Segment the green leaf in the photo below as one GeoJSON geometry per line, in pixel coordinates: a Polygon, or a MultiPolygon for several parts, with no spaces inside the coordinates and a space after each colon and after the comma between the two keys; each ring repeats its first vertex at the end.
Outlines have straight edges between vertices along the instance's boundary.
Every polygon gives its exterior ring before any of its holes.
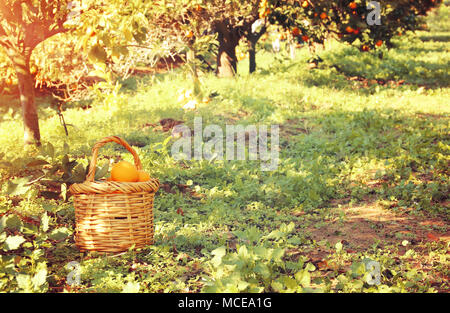
{"type": "Polygon", "coordinates": [[[335,245],[336,251],[338,253],[342,251],[343,246],[341,242],[337,242],[335,245]]]}
{"type": "Polygon", "coordinates": [[[7,234],[0,229],[0,243],[4,242],[6,240],[7,236],[7,234]]]}
{"type": "Polygon", "coordinates": [[[81,183],[85,181],[86,177],[86,172],[84,167],[82,164],[78,164],[75,168],[72,176],[70,179],[71,182],[76,183],[81,183]]]}
{"type": "Polygon", "coordinates": [[[109,168],[109,162],[106,162],[103,166],[103,167],[99,169],[97,168],[95,175],[95,180],[98,180],[106,176],[108,172],[109,168]]]}
{"type": "Polygon", "coordinates": [[[62,167],[65,172],[68,172],[68,170],[67,166],[69,162],[69,156],[66,154],[65,154],[62,159],[61,161],[62,167]]]}
{"type": "Polygon", "coordinates": [[[295,291],[297,289],[298,285],[297,281],[294,279],[288,276],[284,276],[284,283],[287,288],[291,291],[295,291]]]}
{"type": "Polygon", "coordinates": [[[19,248],[22,243],[26,241],[24,237],[17,235],[15,236],[10,236],[5,240],[3,249],[6,251],[14,250],[19,248]]]}
{"type": "Polygon", "coordinates": [[[34,275],[33,279],[32,277],[32,282],[34,289],[38,289],[43,285],[46,283],[47,271],[46,267],[41,269],[34,275]]]}
{"type": "Polygon", "coordinates": [[[68,188],[67,190],[67,185],[68,184],[65,183],[61,184],[61,196],[65,202],[67,199],[67,194],[68,188]]]}
{"type": "Polygon", "coordinates": [[[0,221],[0,223],[2,226],[2,228],[7,228],[11,230],[15,230],[20,231],[22,230],[23,224],[22,220],[16,215],[12,214],[9,215],[5,216],[4,215],[0,221]]]}
{"type": "Polygon", "coordinates": [[[89,52],[88,56],[91,61],[94,62],[100,62],[105,63],[107,58],[107,54],[105,49],[99,45],[97,44],[98,45],[94,45],[89,52]]]}
{"type": "Polygon", "coordinates": [[[283,285],[280,281],[276,280],[278,281],[273,281],[271,284],[272,289],[276,292],[281,292],[283,289],[283,285]]]}
{"type": "Polygon", "coordinates": [[[272,250],[267,248],[263,246],[255,246],[253,250],[256,255],[261,259],[267,259],[271,257],[272,250]]]}
{"type": "Polygon", "coordinates": [[[18,282],[18,287],[26,292],[32,292],[32,280],[30,275],[23,274],[19,274],[16,276],[17,284],[18,282]]]}
{"type": "Polygon", "coordinates": [[[249,285],[249,283],[241,280],[241,281],[238,282],[237,287],[240,292],[244,291],[249,285]]]}
{"type": "Polygon", "coordinates": [[[133,39],[133,35],[131,31],[128,27],[125,27],[123,30],[123,35],[124,35],[126,40],[129,41],[131,41],[133,39]]]}
{"type": "Polygon", "coordinates": [[[211,254],[217,257],[218,257],[222,258],[226,253],[226,248],[223,246],[220,247],[215,249],[216,250],[211,251],[211,254]]]}
{"type": "Polygon", "coordinates": [[[41,146],[39,150],[40,150],[40,154],[43,156],[48,156],[52,158],[52,159],[54,158],[55,150],[53,145],[49,142],[46,144],[41,146]]]}
{"type": "Polygon", "coordinates": [[[259,263],[255,266],[254,270],[255,272],[260,274],[264,279],[268,279],[270,276],[270,271],[267,265],[263,263],[259,263]]]}
{"type": "Polygon", "coordinates": [[[58,241],[66,239],[71,233],[71,232],[68,228],[64,227],[60,227],[60,228],[55,229],[50,233],[49,237],[50,239],[58,241]]]}
{"type": "Polygon", "coordinates": [[[316,289],[308,287],[304,288],[302,288],[302,293],[322,293],[324,292],[320,289],[316,289]]]}
{"type": "Polygon", "coordinates": [[[23,195],[29,191],[31,187],[31,186],[24,185],[28,182],[28,180],[25,182],[21,179],[22,180],[8,181],[7,185],[7,189],[6,193],[11,196],[18,196],[23,195]]]}
{"type": "Polygon", "coordinates": [[[222,246],[212,251],[211,254],[214,255],[214,256],[211,261],[212,265],[216,267],[217,267],[221,264],[223,256],[226,254],[226,250],[225,247],[222,246]]]}
{"type": "Polygon", "coordinates": [[[64,154],[68,154],[70,152],[70,148],[68,144],[66,143],[68,142],[64,142],[63,148],[63,152],[64,154]]]}
{"type": "Polygon", "coordinates": [[[40,159],[36,159],[32,161],[27,164],[26,167],[32,167],[46,165],[50,163],[45,160],[40,159]]]}
{"type": "Polygon", "coordinates": [[[248,256],[248,250],[246,246],[245,245],[240,247],[239,247],[238,251],[238,255],[244,258],[247,258],[248,256]]]}
{"type": "MultiPolygon", "coordinates": [[[[112,56],[116,58],[120,58],[121,56],[125,56],[129,54],[129,51],[127,47],[121,46],[116,46],[112,48],[112,56]]],[[[132,38],[132,35],[131,36],[132,38]]]]}
{"type": "Polygon", "coordinates": [[[287,240],[287,243],[294,245],[299,245],[303,243],[304,241],[304,239],[300,237],[296,236],[292,237],[287,240]]]}
{"type": "Polygon", "coordinates": [[[361,277],[365,272],[365,264],[362,262],[356,262],[352,264],[350,270],[351,268],[351,274],[353,278],[361,277]]]}
{"type": "Polygon", "coordinates": [[[310,283],[311,283],[311,277],[309,271],[305,270],[301,270],[295,274],[295,278],[302,287],[309,287],[310,283]]]}
{"type": "Polygon", "coordinates": [[[63,158],[62,163],[62,168],[65,174],[71,175],[72,170],[76,167],[78,163],[77,162],[76,160],[70,161],[69,162],[69,158],[66,154],[63,158]]]}
{"type": "Polygon", "coordinates": [[[306,271],[312,272],[316,270],[316,267],[313,265],[315,264],[309,263],[305,266],[305,270],[308,270],[306,271]]]}
{"type": "Polygon", "coordinates": [[[140,283],[138,282],[128,282],[124,287],[122,291],[122,293],[138,293],[140,289],[140,283]]]}
{"type": "Polygon", "coordinates": [[[53,145],[49,142],[48,142],[46,146],[47,154],[49,156],[53,159],[55,154],[55,149],[53,145]]]}
{"type": "Polygon", "coordinates": [[[28,235],[35,235],[38,231],[38,227],[36,225],[32,224],[25,223],[22,230],[23,234],[28,235]]]}
{"type": "Polygon", "coordinates": [[[46,211],[41,217],[41,224],[40,222],[41,231],[46,232],[48,231],[49,227],[50,218],[47,214],[46,211]]]}
{"type": "Polygon", "coordinates": [[[280,262],[283,260],[281,260],[284,255],[285,251],[286,250],[279,248],[275,248],[277,249],[274,249],[272,253],[272,257],[275,262],[280,262]]]}

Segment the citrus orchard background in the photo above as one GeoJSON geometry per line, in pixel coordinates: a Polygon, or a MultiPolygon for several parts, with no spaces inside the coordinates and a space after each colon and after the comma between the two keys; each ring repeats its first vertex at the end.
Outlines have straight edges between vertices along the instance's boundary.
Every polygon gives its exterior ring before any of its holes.
{"type": "MultiPolygon", "coordinates": [[[[113,57],[108,45],[98,45],[98,38],[117,25],[102,24],[102,29],[82,27],[78,30],[91,53],[80,52],[75,35],[60,34],[37,46],[31,59],[30,72],[36,79],[41,138],[41,146],[22,146],[23,130],[22,114],[14,73],[7,58],[0,59],[2,71],[0,165],[2,195],[0,199],[0,290],[6,292],[201,292],[449,292],[448,170],[449,154],[449,4],[445,3],[430,13],[420,31],[364,42],[358,39],[351,45],[329,35],[324,45],[308,48],[304,41],[321,39],[297,25],[272,25],[256,42],[256,69],[249,75],[248,45],[241,41],[236,46],[242,54],[233,79],[223,79],[208,70],[208,65],[214,65],[215,53],[201,47],[211,45],[210,38],[192,42],[214,11],[195,4],[194,10],[203,18],[190,28],[183,24],[175,34],[164,28],[166,8],[160,8],[161,19],[154,25],[178,44],[147,49],[129,48],[128,54],[114,56],[122,61],[107,70],[98,59],[113,57]],[[162,182],[155,199],[155,245],[107,257],[97,253],[80,253],[73,242],[74,208],[67,186],[84,180],[93,145],[100,139],[116,134],[134,146],[141,159],[143,168],[162,182]],[[182,121],[191,127],[195,116],[202,116],[204,124],[280,125],[280,162],[277,171],[261,172],[259,161],[175,161],[170,154],[172,126],[182,121]],[[380,263],[381,285],[368,285],[366,264],[369,259],[380,263]],[[197,57],[185,64],[174,56],[186,51],[186,44],[197,57]],[[71,286],[69,278],[74,268],[67,264],[79,266],[80,284],[71,286]],[[192,104],[193,110],[184,109],[186,91],[197,98],[192,104]],[[272,40],[281,39],[281,53],[272,53],[272,40]],[[289,51],[293,37],[297,37],[295,57],[289,51]]],[[[109,145],[102,148],[98,161],[97,178],[108,176],[110,163],[122,160],[132,161],[131,155],[119,147],[109,145]]],[[[280,8],[273,1],[267,1],[267,17],[280,8]]],[[[322,7],[314,18],[326,20],[333,14],[322,15],[322,7]]],[[[300,3],[301,10],[307,13],[311,7],[300,3]]]]}

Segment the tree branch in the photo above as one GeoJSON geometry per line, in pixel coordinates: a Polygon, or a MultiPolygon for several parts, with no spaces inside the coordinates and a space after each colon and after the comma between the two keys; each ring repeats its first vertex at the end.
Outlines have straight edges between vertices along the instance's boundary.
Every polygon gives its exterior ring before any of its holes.
{"type": "Polygon", "coordinates": [[[29,48],[33,49],[40,43],[51,37],[60,33],[63,33],[71,31],[70,29],[64,27],[62,23],[58,23],[55,28],[50,28],[55,24],[50,21],[38,21],[40,22],[35,22],[28,25],[24,31],[25,35],[25,46],[29,47],[29,48]]]}

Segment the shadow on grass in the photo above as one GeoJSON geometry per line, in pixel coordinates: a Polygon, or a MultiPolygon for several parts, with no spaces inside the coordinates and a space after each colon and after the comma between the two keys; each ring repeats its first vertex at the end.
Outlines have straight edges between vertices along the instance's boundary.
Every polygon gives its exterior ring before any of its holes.
{"type": "Polygon", "coordinates": [[[410,48],[401,48],[396,50],[397,54],[386,53],[383,60],[379,60],[376,55],[371,55],[370,59],[365,58],[366,62],[355,62],[353,50],[345,49],[340,52],[330,54],[332,60],[326,63],[332,63],[331,66],[338,68],[340,73],[347,77],[357,76],[371,80],[382,80],[403,81],[407,84],[425,86],[429,89],[436,89],[450,87],[450,77],[448,71],[445,71],[445,67],[449,67],[443,62],[441,63],[418,60],[416,56],[426,53],[440,52],[438,49],[433,49],[412,47],[410,48]],[[405,58],[406,55],[410,55],[410,57],[405,58]]]}
{"type": "Polygon", "coordinates": [[[440,35],[428,34],[426,35],[421,35],[419,36],[420,40],[424,41],[425,42],[431,41],[438,42],[450,42],[450,35],[440,35]]]}

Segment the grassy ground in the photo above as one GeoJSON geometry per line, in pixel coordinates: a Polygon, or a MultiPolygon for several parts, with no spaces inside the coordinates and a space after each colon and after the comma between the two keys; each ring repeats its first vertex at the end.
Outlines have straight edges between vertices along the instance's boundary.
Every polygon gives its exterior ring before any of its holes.
{"type": "MultiPolygon", "coordinates": [[[[331,42],[319,53],[324,61],[314,70],[308,69],[309,52],[305,49],[298,50],[296,60],[263,51],[257,54],[258,71],[251,76],[246,73],[247,61],[240,62],[238,78],[232,80],[218,79],[211,75],[201,77],[202,88],[213,100],[194,111],[184,112],[177,100],[177,90],[191,86],[181,71],[162,75],[130,78],[118,94],[97,96],[91,103],[71,103],[63,113],[69,132],[68,138],[48,98],[40,98],[40,113],[44,152],[24,151],[21,145],[22,129],[20,109],[15,98],[2,96],[0,133],[1,173],[3,196],[0,203],[1,222],[0,227],[0,291],[97,292],[133,291],[148,292],[248,291],[305,292],[449,292],[449,161],[450,139],[448,127],[450,109],[449,74],[449,6],[443,6],[438,14],[430,17],[430,30],[399,38],[396,49],[383,51],[383,59],[376,53],[360,54],[357,49],[331,42]],[[64,153],[86,165],[94,142],[108,135],[119,135],[134,146],[147,170],[162,183],[155,200],[155,244],[142,250],[107,256],[96,253],[79,253],[73,242],[74,213],[72,200],[49,199],[48,193],[29,188],[20,178],[39,177],[47,165],[25,166],[39,154],[51,164],[61,162],[64,153]],[[195,116],[203,118],[203,125],[216,124],[225,129],[226,124],[280,125],[280,158],[277,170],[263,172],[258,161],[174,161],[170,154],[169,134],[158,125],[161,120],[171,118],[192,126],[195,116]],[[72,269],[66,266],[73,261],[80,265],[81,285],[69,287],[67,279],[72,269]],[[370,284],[370,260],[380,265],[380,284],[370,284]]],[[[101,149],[100,163],[121,158],[131,160],[130,154],[113,144],[101,149]]]]}

